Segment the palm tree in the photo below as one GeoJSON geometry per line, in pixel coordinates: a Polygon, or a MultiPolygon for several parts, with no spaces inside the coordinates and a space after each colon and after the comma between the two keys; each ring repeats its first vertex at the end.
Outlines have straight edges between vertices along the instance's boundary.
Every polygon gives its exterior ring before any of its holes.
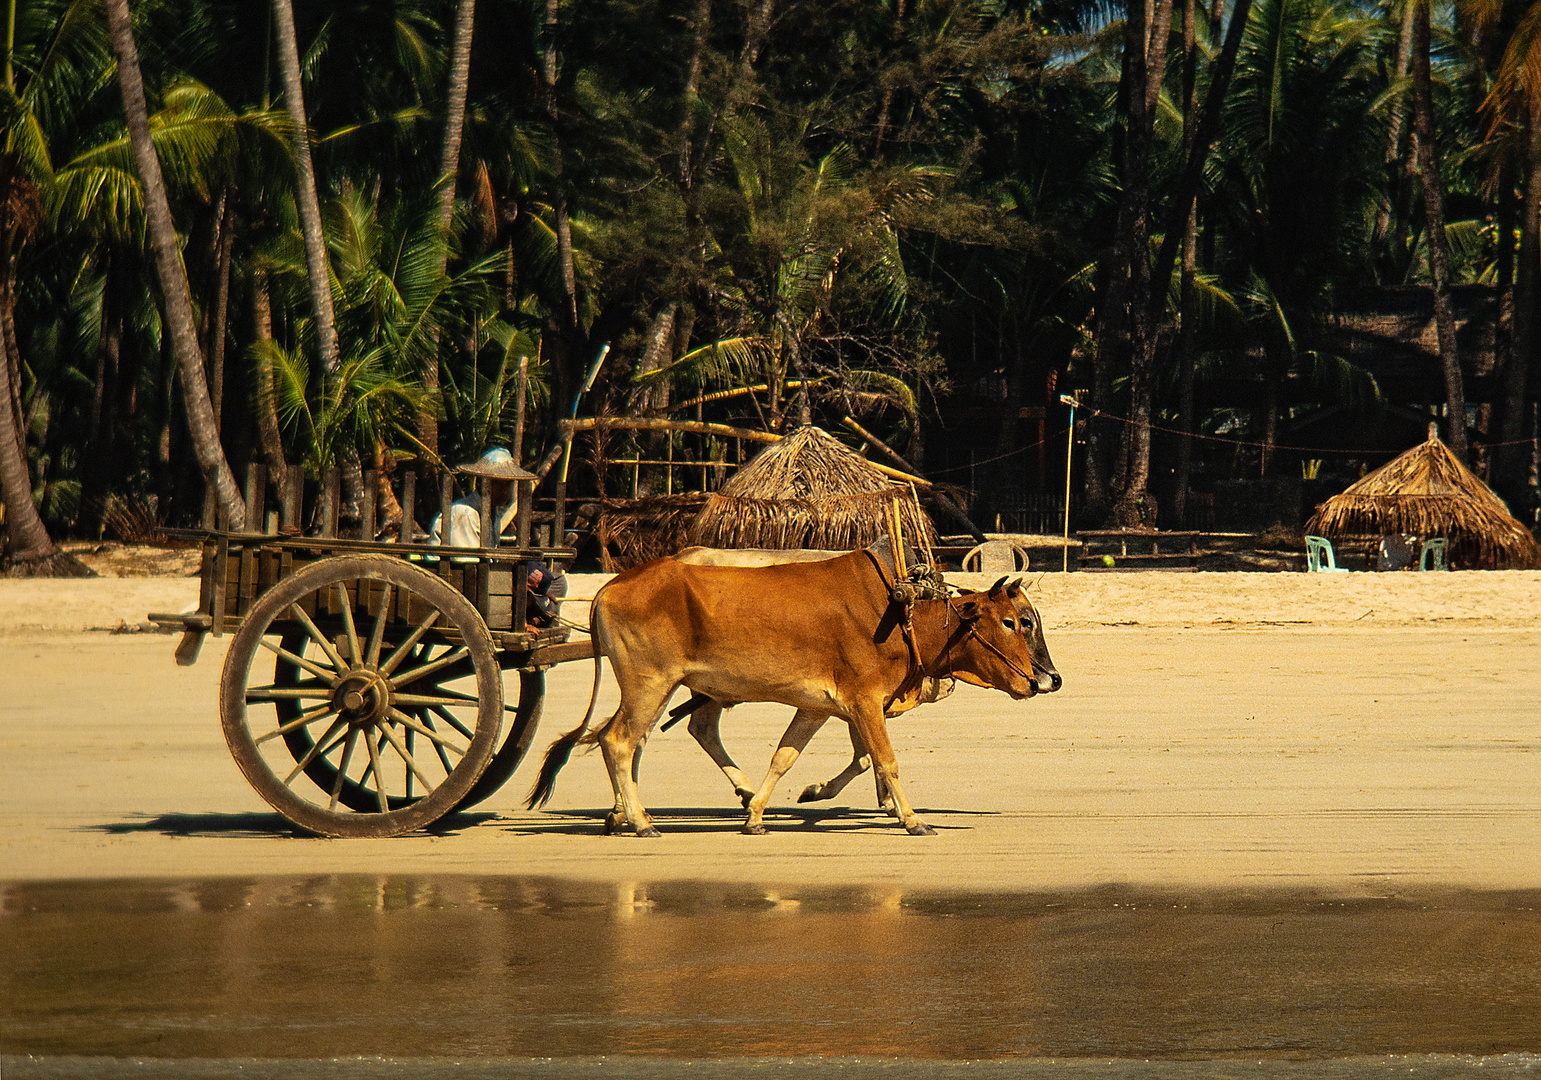
{"type": "Polygon", "coordinates": [[[146,216],[159,275],[173,349],[179,367],[188,420],[196,454],[207,485],[212,487],[232,529],[245,529],[246,505],[222,448],[205,375],[204,360],[198,341],[190,291],[158,159],[152,142],[143,84],[126,0],[107,0],[108,21],[135,163],[144,192],[146,216]]]}
{"type": "Polygon", "coordinates": [[[272,0],[285,102],[292,119],[294,134],[294,160],[298,178],[296,191],[316,328],[316,346],[323,371],[332,372],[339,362],[339,349],[331,288],[331,277],[310,146],[310,128],[307,120],[291,0],[272,0]]]}
{"type": "Polygon", "coordinates": [[[1446,445],[1464,463],[1467,453],[1465,392],[1456,338],[1454,314],[1450,296],[1450,253],[1444,218],[1444,197],[1436,139],[1430,54],[1431,42],[1431,0],[1411,0],[1415,5],[1412,50],[1412,74],[1414,105],[1414,130],[1417,137],[1417,159],[1421,177],[1429,266],[1437,337],[1446,393],[1447,418],[1446,445]]]}

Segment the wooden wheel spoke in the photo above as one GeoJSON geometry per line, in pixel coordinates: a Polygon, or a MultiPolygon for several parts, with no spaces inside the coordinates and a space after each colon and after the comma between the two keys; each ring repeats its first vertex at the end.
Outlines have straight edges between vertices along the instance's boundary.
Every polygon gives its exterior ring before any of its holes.
{"type": "Polygon", "coordinates": [[[441,613],[435,609],[395,648],[386,662],[379,667],[381,674],[389,676],[402,661],[412,655],[412,651],[423,636],[439,618],[441,613]]]}
{"type": "MultiPolygon", "coordinates": [[[[437,738],[433,738],[433,746],[446,772],[452,772],[453,768],[445,751],[445,744],[437,738]]],[[[423,724],[429,729],[436,732],[431,718],[425,712],[421,717],[423,724]]]]}
{"type": "MultiPolygon", "coordinates": [[[[406,750],[409,755],[414,751],[416,732],[409,728],[404,735],[404,740],[406,744],[406,750]]],[[[412,782],[413,778],[410,772],[404,777],[405,795],[409,800],[413,797],[412,782]]],[[[425,784],[425,794],[427,789],[425,784]]]]}
{"type": "Polygon", "coordinates": [[[378,666],[385,627],[388,617],[393,588],[390,583],[386,583],[380,603],[380,607],[369,640],[365,663],[374,666],[378,666]]]}
{"type": "Polygon", "coordinates": [[[429,708],[468,740],[475,739],[472,731],[465,727],[463,723],[441,705],[430,705],[429,708]]]}
{"type": "Polygon", "coordinates": [[[271,651],[276,655],[304,669],[321,678],[329,680],[336,677],[340,672],[336,669],[328,669],[316,663],[290,651],[263,638],[259,640],[259,645],[271,651]]]}
{"type": "Polygon", "coordinates": [[[410,771],[423,785],[425,789],[431,791],[434,785],[422,772],[417,765],[410,751],[389,727],[385,726],[381,728],[382,733],[405,763],[410,771]]]}
{"type": "Polygon", "coordinates": [[[352,667],[362,665],[363,657],[353,613],[352,605],[349,601],[345,582],[339,581],[335,586],[337,591],[350,650],[350,657],[352,661],[352,667]]]}
{"type": "Polygon", "coordinates": [[[347,772],[357,741],[358,729],[350,727],[346,739],[341,759],[330,795],[328,810],[335,811],[344,785],[347,779],[347,772]]]}
{"type": "Polygon", "coordinates": [[[245,699],[247,703],[279,701],[283,700],[330,699],[334,692],[330,683],[298,683],[290,686],[270,685],[246,688],[245,699]]]}
{"type": "Polygon", "coordinates": [[[295,719],[269,732],[254,739],[254,745],[259,745],[276,737],[280,737],[333,713],[337,711],[335,706],[329,703],[303,713],[295,719]]]}
{"type": "Polygon", "coordinates": [[[339,672],[348,668],[333,645],[299,604],[291,605],[290,611],[303,626],[308,634],[317,642],[339,672]]]}
{"type": "Polygon", "coordinates": [[[373,775],[376,795],[380,813],[385,813],[389,812],[384,776],[380,761],[379,748],[374,739],[366,738],[365,742],[370,758],[370,771],[373,775]]]}
{"type": "Polygon", "coordinates": [[[452,751],[458,756],[463,758],[466,752],[466,748],[458,746],[445,740],[444,736],[429,725],[420,722],[415,718],[400,710],[391,707],[390,712],[391,718],[406,727],[409,731],[421,734],[433,742],[435,746],[452,751]]]}
{"type": "Polygon", "coordinates": [[[473,696],[438,688],[438,694],[420,694],[392,693],[392,700],[406,705],[423,706],[474,706],[478,700],[473,696]]]}
{"type": "Polygon", "coordinates": [[[333,721],[321,738],[315,742],[284,780],[283,784],[287,787],[314,761],[329,751],[336,745],[335,741],[328,746],[328,740],[332,740],[339,730],[347,726],[347,721],[339,718],[333,721]]]}
{"type": "Polygon", "coordinates": [[[392,679],[390,683],[392,690],[415,681],[458,662],[468,656],[470,651],[468,647],[462,646],[438,659],[407,672],[392,679]]]}

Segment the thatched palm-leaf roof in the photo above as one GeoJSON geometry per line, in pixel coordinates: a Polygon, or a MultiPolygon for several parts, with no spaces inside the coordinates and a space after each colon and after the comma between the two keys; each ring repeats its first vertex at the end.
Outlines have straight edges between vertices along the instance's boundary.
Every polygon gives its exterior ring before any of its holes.
{"type": "Polygon", "coordinates": [[[888,479],[860,455],[815,426],[804,426],[779,442],[767,446],[709,498],[690,529],[690,543],[722,548],[753,548],[849,550],[866,546],[890,535],[890,506],[898,508],[905,541],[936,542],[934,527],[915,499],[912,489],[888,479]]]}
{"type": "Polygon", "coordinates": [[[701,493],[684,493],[629,500],[607,500],[603,505],[597,525],[602,567],[607,572],[622,570],[674,554],[691,544],[688,534],[692,522],[705,504],[707,496],[701,493]]]}
{"type": "Polygon", "coordinates": [[[1449,558],[1461,564],[1509,569],[1541,569],[1541,547],[1523,524],[1511,516],[1502,500],[1448,450],[1431,430],[1430,438],[1321,504],[1306,526],[1306,532],[1335,539],[1379,536],[1390,533],[1413,533],[1425,538],[1443,536],[1449,541],[1449,558]]]}

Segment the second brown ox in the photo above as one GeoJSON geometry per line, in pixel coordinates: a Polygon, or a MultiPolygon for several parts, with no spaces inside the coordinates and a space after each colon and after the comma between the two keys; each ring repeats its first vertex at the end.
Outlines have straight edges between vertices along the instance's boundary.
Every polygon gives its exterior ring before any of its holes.
{"type": "MultiPolygon", "coordinates": [[[[599,743],[616,797],[616,826],[628,824],[640,835],[658,835],[639,798],[633,760],[674,691],[681,686],[725,704],[754,701],[779,702],[796,708],[806,727],[833,715],[847,721],[871,753],[874,766],[895,801],[899,819],[912,834],[931,834],[905,797],[884,717],[885,709],[924,676],[956,678],[1022,699],[1061,688],[1035,611],[1020,583],[1000,579],[990,590],[914,603],[907,638],[904,606],[891,602],[889,577],[873,555],[860,551],[824,561],[751,568],[700,566],[665,558],[622,573],[601,589],[594,599],[590,623],[596,647],[595,690],[602,656],[609,656],[620,688],[621,706],[608,722],[589,734],[593,700],[581,724],[551,746],[530,799],[532,806],[549,800],[558,772],[579,741],[599,743]]],[[[756,798],[746,830],[757,831],[764,800],[756,798]]]]}

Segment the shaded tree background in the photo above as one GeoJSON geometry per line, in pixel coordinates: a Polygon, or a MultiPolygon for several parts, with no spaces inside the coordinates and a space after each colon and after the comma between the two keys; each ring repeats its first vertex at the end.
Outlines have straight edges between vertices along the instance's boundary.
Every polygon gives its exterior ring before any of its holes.
{"type": "MultiPolygon", "coordinates": [[[[519,358],[529,358],[525,460],[544,454],[602,343],[613,348],[583,411],[710,419],[776,430],[853,415],[923,469],[970,491],[979,522],[1024,525],[1019,510],[1063,484],[1066,392],[1082,392],[1075,505],[1081,523],[1202,523],[1229,484],[1262,528],[1320,486],[1385,459],[1434,418],[1524,517],[1532,513],[1541,191],[1541,89],[1533,86],[1541,6],[1512,0],[1425,2],[1086,0],[535,0],[477,7],[467,0],[321,1],[292,7],[302,111],[278,48],[287,0],[147,0],[131,8],[151,132],[182,257],[218,444],[237,473],[248,459],[314,472],[335,463],[433,469],[512,438],[519,358]],[[326,266],[305,246],[304,159],[312,161],[326,266]]],[[[8,510],[13,556],[66,536],[98,536],[116,505],[177,524],[198,520],[204,498],[185,348],[179,365],[128,132],[104,6],[90,0],[15,0],[0,113],[0,326],[6,367],[7,507],[35,506],[46,537],[8,510]]],[[[677,451],[703,458],[719,449],[686,435],[677,451]]],[[[609,450],[662,453],[656,434],[609,450]]],[[[606,482],[579,464],[575,490],[606,482]]]]}

